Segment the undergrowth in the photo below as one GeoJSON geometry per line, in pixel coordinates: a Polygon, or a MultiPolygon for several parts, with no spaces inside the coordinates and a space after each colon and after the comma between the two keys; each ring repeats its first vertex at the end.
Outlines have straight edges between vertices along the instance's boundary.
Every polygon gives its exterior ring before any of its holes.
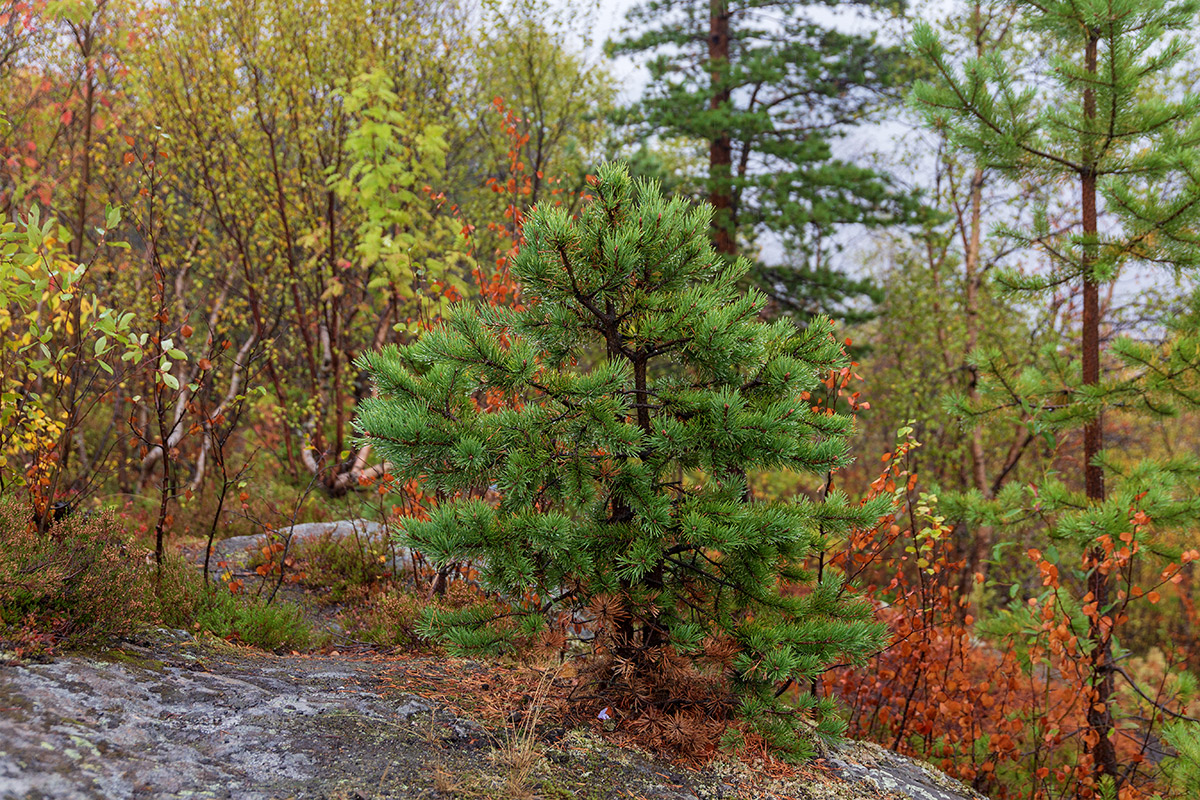
{"type": "Polygon", "coordinates": [[[503,611],[503,604],[485,598],[478,589],[463,581],[454,581],[449,584],[444,594],[431,599],[425,593],[404,584],[392,583],[376,591],[361,587],[347,596],[355,601],[345,609],[339,618],[348,635],[356,641],[381,647],[423,650],[439,647],[429,628],[429,618],[439,612],[477,613],[486,618],[503,611]]]}
{"type": "Polygon", "coordinates": [[[131,633],[154,618],[156,610],[144,554],[132,544],[112,513],[74,514],[54,523],[46,532],[38,531],[28,506],[0,502],[0,640],[6,641],[19,656],[43,654],[58,647],[86,646],[131,633]]]}
{"type": "Polygon", "coordinates": [[[162,611],[161,624],[234,640],[266,650],[305,650],[317,643],[318,637],[301,608],[294,603],[282,602],[268,603],[264,598],[245,595],[234,595],[223,585],[206,587],[197,571],[181,559],[175,557],[164,564],[158,595],[162,611]]]}
{"type": "Polygon", "coordinates": [[[336,538],[326,534],[299,547],[298,559],[304,564],[305,585],[311,588],[318,588],[324,593],[322,598],[331,602],[343,602],[361,588],[383,583],[392,578],[392,566],[394,559],[394,545],[379,538],[362,535],[336,538]]]}
{"type": "Polygon", "coordinates": [[[424,645],[424,640],[417,630],[420,616],[427,603],[425,599],[401,588],[395,587],[370,596],[360,604],[351,607],[344,612],[340,619],[348,634],[357,641],[386,648],[418,648],[424,645]]]}
{"type": "Polygon", "coordinates": [[[178,558],[170,558],[159,569],[129,535],[124,526],[111,512],[72,513],[43,532],[39,531],[28,508],[14,502],[0,503],[0,641],[19,658],[47,655],[57,650],[99,646],[157,624],[209,633],[265,649],[306,649],[314,643],[314,632],[297,605],[232,595],[226,587],[205,587],[198,571],[178,558]]]}

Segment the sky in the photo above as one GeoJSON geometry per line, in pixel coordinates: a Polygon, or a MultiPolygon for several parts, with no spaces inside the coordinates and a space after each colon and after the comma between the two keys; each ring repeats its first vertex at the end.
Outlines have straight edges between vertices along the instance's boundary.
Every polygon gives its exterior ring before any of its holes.
{"type": "MultiPolygon", "coordinates": [[[[912,187],[930,186],[933,178],[934,138],[924,131],[912,114],[900,110],[884,122],[862,125],[834,144],[837,156],[858,163],[871,163],[893,174],[900,183],[912,187]]],[[[649,80],[648,73],[628,57],[608,62],[603,53],[604,41],[619,35],[625,23],[625,13],[643,0],[591,0],[592,15],[580,15],[579,10],[590,0],[548,0],[552,8],[562,8],[561,20],[580,34],[580,45],[596,63],[604,63],[617,80],[622,102],[637,101],[649,80]]],[[[836,258],[838,266],[853,275],[876,272],[876,241],[868,231],[858,226],[847,226],[835,235],[844,249],[836,258]]],[[[882,30],[883,37],[908,38],[912,18],[936,19],[949,13],[952,0],[913,0],[908,22],[882,30]]],[[[836,6],[809,10],[828,18],[822,21],[839,27],[860,28],[863,23],[836,6]]],[[[1118,284],[1118,295],[1138,295],[1148,288],[1148,276],[1129,269],[1118,284]]],[[[764,255],[769,259],[782,250],[778,242],[760,240],[764,255]]],[[[1163,276],[1156,273],[1155,278],[1161,280],[1163,276]]]]}
{"type": "MultiPolygon", "coordinates": [[[[628,56],[609,61],[603,54],[604,42],[619,35],[625,23],[625,14],[643,0],[593,0],[591,19],[579,13],[580,6],[589,0],[550,0],[551,6],[563,10],[559,21],[580,34],[580,44],[594,62],[604,63],[617,81],[622,102],[634,102],[640,97],[649,79],[648,72],[628,56]]],[[[889,165],[900,162],[896,154],[901,145],[901,140],[911,134],[911,126],[892,122],[885,125],[866,125],[834,143],[836,155],[857,163],[868,161],[889,165]]],[[[844,269],[856,273],[861,271],[861,263],[870,244],[865,229],[848,227],[836,234],[846,248],[838,258],[844,269]]],[[[843,10],[816,7],[809,12],[833,27],[860,28],[863,23],[843,10]]],[[[769,259],[782,257],[782,245],[768,236],[760,238],[758,243],[763,249],[763,255],[769,259]]]]}
{"type": "MultiPolygon", "coordinates": [[[[592,24],[587,26],[590,30],[583,37],[586,51],[591,59],[598,62],[606,61],[603,51],[604,43],[609,39],[617,36],[625,23],[625,14],[640,0],[595,0],[591,5],[595,10],[592,24]]],[[[648,78],[646,71],[640,68],[629,58],[620,58],[609,62],[609,68],[621,87],[621,100],[630,101],[638,97],[648,78]]],[[[587,0],[551,0],[551,5],[561,9],[560,21],[569,26],[573,18],[578,19],[577,7],[587,4],[587,0]]]]}

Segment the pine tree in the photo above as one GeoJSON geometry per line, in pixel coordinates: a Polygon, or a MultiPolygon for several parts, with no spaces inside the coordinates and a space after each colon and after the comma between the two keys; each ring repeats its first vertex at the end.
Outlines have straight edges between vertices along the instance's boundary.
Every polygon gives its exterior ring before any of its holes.
{"type": "Polygon", "coordinates": [[[425,522],[408,522],[402,538],[439,564],[466,561],[482,564],[484,583],[509,598],[539,598],[517,612],[522,621],[484,619],[475,611],[437,615],[428,622],[460,650],[496,646],[515,634],[537,634],[563,610],[610,624],[611,662],[599,683],[619,698],[633,675],[681,656],[700,671],[717,669],[742,716],[794,755],[811,752],[801,721],[815,714],[817,736],[833,736],[842,730],[828,702],[804,695],[798,707],[778,700],[782,687],[807,683],[834,662],[860,661],[880,646],[883,633],[866,604],[851,598],[836,578],[797,592],[808,580],[803,559],[829,535],[875,519],[885,509],[849,503],[844,495],[778,504],[750,500],[744,476],[749,469],[783,467],[819,474],[846,464],[851,418],[812,407],[805,395],[848,361],[826,318],[799,330],[791,321],[761,322],[764,295],[737,289],[749,264],[718,257],[708,240],[711,209],[664,198],[655,183],[631,180],[624,166],[603,165],[593,186],[594,199],[576,219],[546,204],[531,213],[513,273],[522,283],[526,305],[520,309],[460,305],[417,343],[364,356],[360,361],[376,381],[379,396],[364,405],[358,423],[364,437],[389,460],[397,478],[418,480],[443,499],[425,522]],[[506,398],[502,408],[486,413],[477,401],[483,392],[506,398]],[[490,487],[500,495],[494,506],[481,498],[490,487]]]}
{"type": "MultiPolygon", "coordinates": [[[[654,55],[647,64],[652,81],[636,110],[649,134],[700,142],[708,149],[707,199],[715,208],[712,236],[717,252],[732,259],[754,240],[757,230],[766,229],[782,238],[789,253],[778,263],[753,265],[753,282],[787,310],[809,312],[813,286],[839,300],[847,296],[873,297],[875,288],[829,269],[824,257],[836,226],[844,223],[879,224],[899,220],[911,212],[912,205],[881,172],[835,157],[831,144],[880,105],[880,98],[908,77],[907,60],[900,49],[881,45],[873,34],[820,22],[809,2],[748,0],[646,0],[629,12],[627,38],[609,43],[610,53],[654,55]]],[[[853,14],[890,17],[897,4],[868,1],[853,4],[853,14]]]]}
{"type": "Polygon", "coordinates": [[[980,165],[1014,178],[1037,178],[1047,188],[1067,186],[1078,195],[1077,225],[1065,232],[1051,230],[1042,211],[1028,230],[1008,228],[1001,233],[1046,255],[1053,268],[1043,275],[1003,274],[1000,280],[1011,289],[1046,292],[1070,283],[1079,287],[1082,304],[1077,360],[1063,350],[1050,353],[1046,370],[1007,371],[1000,351],[983,344],[973,359],[984,374],[978,399],[958,406],[969,417],[1000,408],[1015,408],[1030,430],[1048,435],[1082,429],[1081,480],[1052,475],[1036,487],[1011,486],[990,511],[977,504],[976,517],[1002,526],[1014,518],[1005,509],[1046,520],[1052,540],[1074,546],[1081,557],[1079,620],[1087,618],[1084,644],[1091,656],[1085,745],[1095,774],[1094,784],[1127,780],[1114,748],[1115,636],[1127,599],[1116,588],[1131,560],[1170,554],[1161,533],[1195,514],[1197,504],[1187,464],[1126,463],[1104,449],[1105,412],[1117,404],[1158,414],[1167,410],[1151,398],[1162,393],[1126,342],[1111,348],[1104,376],[1102,293],[1129,264],[1159,264],[1178,272],[1198,265],[1196,225],[1200,207],[1200,190],[1193,176],[1200,174],[1200,96],[1170,98],[1154,90],[1187,53],[1186,41],[1200,6],[1190,0],[1053,0],[1016,3],[1025,35],[1036,37],[1047,54],[1044,75],[1019,74],[997,54],[966,59],[957,67],[928,24],[916,27],[914,47],[932,66],[937,79],[914,87],[913,104],[956,146],[974,155],[980,165]]]}

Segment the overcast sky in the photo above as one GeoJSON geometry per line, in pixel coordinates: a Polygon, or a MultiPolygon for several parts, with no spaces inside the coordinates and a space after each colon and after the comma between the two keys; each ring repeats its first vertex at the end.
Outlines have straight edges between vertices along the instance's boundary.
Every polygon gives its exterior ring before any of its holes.
{"type": "MultiPolygon", "coordinates": [[[[619,34],[625,22],[625,14],[640,0],[592,0],[592,6],[595,10],[591,19],[580,25],[579,7],[587,4],[587,0],[550,0],[553,4],[564,8],[561,21],[564,25],[574,28],[580,35],[591,59],[598,62],[607,61],[603,54],[604,43],[619,34]]],[[[629,58],[621,58],[608,63],[610,71],[618,81],[621,88],[622,100],[632,100],[638,97],[647,79],[645,71],[639,68],[629,58]]]]}

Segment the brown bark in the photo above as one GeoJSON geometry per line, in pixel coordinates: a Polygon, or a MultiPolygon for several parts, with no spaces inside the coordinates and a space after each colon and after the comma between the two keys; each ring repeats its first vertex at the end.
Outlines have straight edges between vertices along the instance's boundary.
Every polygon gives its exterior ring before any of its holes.
{"type": "MultiPolygon", "coordinates": [[[[345,445],[345,428],[346,420],[345,393],[341,385],[343,368],[342,361],[343,349],[339,313],[339,301],[335,298],[329,303],[331,356],[331,392],[335,400],[334,455],[340,461],[345,445]]],[[[336,204],[335,194],[331,190],[327,195],[326,222],[328,227],[329,247],[328,258],[331,282],[337,279],[337,253],[335,208],[336,204]]],[[[347,361],[353,360],[348,357],[347,361]]]]}
{"type": "MultiPolygon", "coordinates": [[[[969,355],[978,345],[980,322],[979,296],[982,280],[980,265],[983,194],[985,170],[977,165],[972,171],[967,202],[967,220],[963,220],[960,212],[959,222],[964,241],[964,319],[965,331],[964,354],[969,355]]],[[[993,532],[990,526],[980,526],[973,534],[960,577],[960,591],[965,598],[969,592],[976,574],[986,562],[988,552],[991,547],[993,532]]],[[[988,478],[982,426],[975,423],[970,432],[969,447],[971,484],[986,500],[994,497],[993,487],[988,478]]],[[[977,2],[973,7],[971,21],[976,57],[983,57],[985,49],[984,24],[981,5],[977,2]]],[[[979,402],[979,369],[972,364],[964,363],[968,375],[967,398],[973,405],[979,402]]]]}
{"type": "Polygon", "coordinates": [[[76,263],[82,263],[85,243],[92,160],[91,152],[94,121],[96,80],[93,74],[92,59],[93,31],[89,20],[89,27],[77,35],[84,72],[83,135],[81,150],[81,172],[76,194],[76,215],[74,237],[72,244],[72,255],[76,263]]]}
{"type": "MultiPolygon", "coordinates": [[[[972,174],[969,202],[970,214],[968,238],[964,262],[965,306],[965,350],[968,354],[977,347],[979,333],[979,294],[981,279],[979,268],[981,245],[982,190],[984,183],[984,170],[977,166],[972,174]]],[[[991,493],[986,473],[986,467],[981,426],[977,425],[972,428],[970,445],[972,476],[974,487],[990,499],[991,493]]],[[[969,378],[968,397],[973,403],[979,399],[978,387],[979,369],[973,365],[968,365],[969,378]]]]}
{"type": "MultiPolygon", "coordinates": [[[[984,169],[977,166],[972,173],[969,200],[969,214],[964,261],[964,292],[965,353],[969,355],[977,346],[979,335],[979,294],[981,286],[980,260],[981,246],[982,192],[985,179],[984,169]]],[[[993,532],[990,526],[981,526],[975,531],[960,578],[960,588],[965,598],[977,571],[985,564],[993,540],[993,532]]],[[[975,423],[970,432],[969,447],[972,485],[987,500],[994,496],[993,488],[988,478],[982,426],[975,423]]],[[[968,373],[967,398],[973,405],[979,402],[979,369],[969,362],[966,366],[968,373]]]]}
{"type": "MultiPolygon", "coordinates": [[[[732,186],[732,140],[728,131],[724,130],[714,135],[710,142],[709,187],[709,201],[714,208],[713,225],[713,244],[718,253],[732,258],[737,253],[735,213],[732,186]]],[[[726,75],[730,56],[730,16],[727,0],[710,0],[710,30],[708,40],[708,51],[711,74],[712,95],[710,99],[710,109],[715,112],[728,107],[731,97],[726,75]]]]}
{"type": "MultiPolygon", "coordinates": [[[[1088,578],[1088,589],[1098,610],[1089,624],[1089,637],[1095,645],[1092,657],[1092,697],[1087,712],[1090,740],[1088,749],[1093,759],[1093,769],[1097,778],[1106,775],[1118,778],[1118,763],[1111,735],[1113,720],[1110,701],[1114,691],[1110,634],[1099,623],[1109,602],[1111,578],[1099,569],[1106,557],[1103,549],[1096,545],[1089,554],[1092,570],[1088,578]]],[[[1094,240],[1098,227],[1096,200],[1096,167],[1094,154],[1086,153],[1081,174],[1082,223],[1085,240],[1081,265],[1083,278],[1082,352],[1082,381],[1085,386],[1098,385],[1100,377],[1100,327],[1099,286],[1092,271],[1095,259],[1094,240]]],[[[1098,505],[1105,500],[1104,469],[1094,461],[1103,447],[1103,419],[1100,413],[1084,427],[1084,471],[1086,495],[1090,504],[1098,505]]],[[[1090,74],[1097,71],[1098,33],[1092,30],[1087,43],[1085,67],[1090,74]]],[[[1094,89],[1084,90],[1084,116],[1089,123],[1096,118],[1096,101],[1094,89]]]]}

